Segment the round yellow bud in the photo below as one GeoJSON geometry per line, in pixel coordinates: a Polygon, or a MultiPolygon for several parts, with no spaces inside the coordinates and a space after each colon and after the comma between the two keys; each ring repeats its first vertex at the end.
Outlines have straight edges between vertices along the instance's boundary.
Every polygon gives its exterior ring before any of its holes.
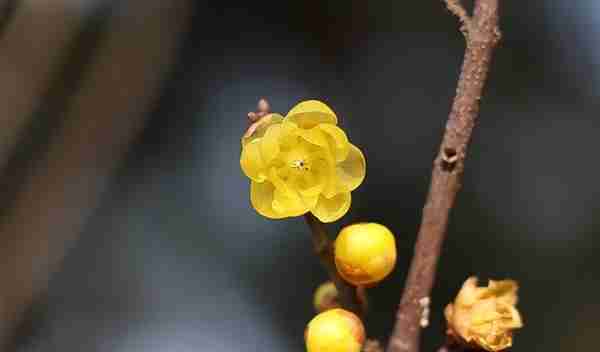
{"type": "Polygon", "coordinates": [[[360,352],[365,339],[365,332],[364,327],[360,319],[354,314],[348,311],[338,308],[325,311],[319,314],[309,322],[305,331],[305,341],[308,352],[360,352]]]}
{"type": "Polygon", "coordinates": [[[393,270],[396,260],[396,248],[394,234],[386,227],[376,223],[358,223],[343,228],[335,241],[335,262],[338,272],[345,280],[354,285],[361,286],[371,286],[377,283],[383,279],[393,270]]]}
{"type": "Polygon", "coordinates": [[[340,307],[338,293],[337,289],[332,281],[327,281],[319,286],[315,292],[313,299],[313,304],[316,311],[320,313],[329,309],[338,308],[340,307]]]}

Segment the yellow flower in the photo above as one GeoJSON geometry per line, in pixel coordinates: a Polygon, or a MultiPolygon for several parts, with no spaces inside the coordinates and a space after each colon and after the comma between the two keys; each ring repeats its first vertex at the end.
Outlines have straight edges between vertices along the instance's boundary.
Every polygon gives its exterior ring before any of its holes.
{"type": "Polygon", "coordinates": [[[470,277],[464,283],[454,302],[449,304],[445,309],[445,315],[448,326],[448,334],[461,342],[493,352],[500,351],[512,346],[512,331],[524,326],[519,312],[516,308],[518,284],[514,280],[490,281],[487,287],[477,287],[477,277],[470,277]]]}
{"type": "Polygon", "coordinates": [[[394,234],[386,227],[376,223],[357,223],[343,228],[336,239],[334,245],[334,255],[336,267],[340,275],[347,281],[358,286],[370,286],[376,284],[390,274],[394,267],[396,260],[396,248],[394,234]]]}
{"type": "Polygon", "coordinates": [[[365,339],[365,332],[364,327],[360,319],[355,314],[342,309],[336,308],[331,309],[319,314],[310,321],[305,330],[305,341],[308,352],[360,352],[365,339]]]}
{"type": "Polygon", "coordinates": [[[357,147],[351,144],[343,130],[336,126],[337,118],[334,112],[322,102],[311,100],[296,105],[285,118],[277,114],[270,114],[262,118],[252,131],[242,138],[242,149],[240,164],[243,171],[251,180],[251,203],[258,213],[269,218],[276,219],[302,215],[310,211],[322,222],[332,222],[340,218],[348,211],[351,201],[350,192],[357,188],[364,179],[366,166],[363,154],[357,147]]]}

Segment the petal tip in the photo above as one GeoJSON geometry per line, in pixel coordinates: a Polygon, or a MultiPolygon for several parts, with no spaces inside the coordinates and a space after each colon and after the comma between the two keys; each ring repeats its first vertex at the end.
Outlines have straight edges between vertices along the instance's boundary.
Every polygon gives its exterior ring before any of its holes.
{"type": "Polygon", "coordinates": [[[311,128],[321,123],[337,124],[338,121],[335,112],[326,104],[318,100],[308,100],[299,103],[288,112],[286,119],[296,123],[303,128],[311,128]]]}

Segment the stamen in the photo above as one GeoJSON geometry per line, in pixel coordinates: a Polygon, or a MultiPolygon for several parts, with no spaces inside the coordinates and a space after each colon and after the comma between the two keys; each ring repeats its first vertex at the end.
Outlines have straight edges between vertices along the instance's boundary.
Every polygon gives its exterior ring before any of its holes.
{"type": "Polygon", "coordinates": [[[300,170],[309,170],[309,168],[305,161],[300,159],[301,160],[294,160],[292,163],[292,167],[300,170]]]}

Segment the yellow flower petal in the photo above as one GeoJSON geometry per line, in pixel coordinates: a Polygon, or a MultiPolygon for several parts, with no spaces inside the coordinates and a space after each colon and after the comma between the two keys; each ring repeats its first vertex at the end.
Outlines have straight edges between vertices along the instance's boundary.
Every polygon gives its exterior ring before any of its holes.
{"type": "Polygon", "coordinates": [[[306,208],[307,209],[300,214],[298,215],[302,215],[304,214],[315,207],[320,197],[317,193],[317,195],[309,195],[301,194],[301,198],[303,203],[306,208]]]}
{"type": "Polygon", "coordinates": [[[244,146],[249,143],[259,138],[262,138],[270,125],[281,123],[284,119],[282,115],[278,114],[268,114],[263,117],[258,121],[252,124],[245,134],[242,139],[242,145],[244,146]]]}
{"type": "Polygon", "coordinates": [[[513,280],[499,280],[501,281],[490,280],[488,285],[489,289],[483,292],[485,293],[481,295],[481,298],[494,297],[498,297],[499,300],[509,305],[514,305],[517,303],[517,299],[518,283],[513,280]]]}
{"type": "Polygon", "coordinates": [[[470,346],[474,344],[490,352],[496,352],[504,350],[512,345],[513,330],[521,328],[523,324],[520,314],[516,308],[518,284],[512,280],[490,281],[487,287],[477,287],[477,277],[470,277],[465,281],[454,302],[448,305],[445,310],[445,314],[448,325],[448,334],[456,338],[459,342],[463,341],[470,346]]]}
{"type": "Polygon", "coordinates": [[[316,100],[308,100],[300,103],[290,110],[285,119],[297,124],[300,128],[304,128],[306,129],[311,128],[321,123],[337,124],[337,115],[325,104],[316,100]]]}
{"type": "Polygon", "coordinates": [[[462,287],[457,296],[455,302],[459,303],[463,306],[470,306],[474,304],[479,299],[479,295],[480,289],[477,285],[478,279],[472,276],[467,279],[463,284],[462,287]]]}
{"type": "Polygon", "coordinates": [[[269,181],[272,182],[276,189],[280,190],[283,196],[288,197],[299,197],[296,191],[286,184],[280,175],[280,172],[287,171],[284,167],[282,170],[278,170],[277,168],[273,167],[269,169],[268,175],[269,181]]]}
{"type": "Polygon", "coordinates": [[[523,323],[522,318],[519,312],[515,307],[511,305],[509,308],[510,310],[510,317],[504,327],[508,329],[515,329],[522,328],[524,324],[523,323]]]}
{"type": "Polygon", "coordinates": [[[295,197],[291,197],[287,196],[285,192],[279,189],[275,189],[274,193],[274,197],[272,205],[273,209],[280,214],[286,217],[290,217],[303,215],[308,211],[308,207],[304,203],[300,197],[300,196],[295,197]]]}
{"type": "Polygon", "coordinates": [[[310,129],[299,129],[297,132],[299,136],[300,136],[305,140],[314,145],[324,147],[329,147],[329,143],[326,136],[320,128],[315,127],[310,129]]]}
{"type": "Polygon", "coordinates": [[[356,189],[364,180],[366,172],[366,162],[363,154],[355,145],[350,144],[349,152],[347,158],[337,165],[337,177],[344,190],[348,192],[356,189]]]}
{"type": "Polygon", "coordinates": [[[348,140],[347,136],[343,130],[336,126],[331,124],[321,124],[316,126],[326,134],[329,141],[330,147],[336,161],[340,162],[346,159],[348,155],[350,148],[350,144],[348,140]]]}
{"type": "Polygon", "coordinates": [[[294,123],[285,120],[281,125],[281,131],[280,148],[284,150],[290,150],[295,148],[301,143],[301,139],[298,134],[299,127],[294,123]]]}
{"type": "Polygon", "coordinates": [[[327,181],[325,171],[327,170],[327,166],[325,161],[321,159],[316,159],[318,160],[311,161],[311,170],[306,172],[305,172],[303,176],[295,180],[295,185],[301,195],[308,197],[317,196],[322,192],[326,185],[327,181]]]}
{"type": "Polygon", "coordinates": [[[298,216],[306,213],[309,209],[304,203],[301,197],[296,190],[291,187],[279,177],[277,170],[275,168],[271,168],[269,172],[269,180],[272,181],[275,188],[272,206],[275,211],[286,216],[298,216]]]}
{"type": "Polygon", "coordinates": [[[317,204],[311,211],[319,220],[326,223],[335,221],[342,217],[349,210],[351,202],[351,196],[349,192],[341,193],[329,199],[325,197],[321,196],[318,200],[317,204]]]}
{"type": "Polygon", "coordinates": [[[319,159],[323,160],[325,165],[323,170],[325,182],[325,186],[322,192],[322,195],[329,199],[340,193],[346,192],[345,188],[340,184],[339,179],[337,173],[335,162],[331,153],[317,153],[319,159]]]}
{"type": "Polygon", "coordinates": [[[279,219],[287,216],[279,213],[274,210],[272,206],[275,188],[273,184],[267,181],[260,183],[252,181],[251,184],[251,203],[258,213],[268,218],[275,219],[279,219]]]}
{"type": "Polygon", "coordinates": [[[281,124],[276,124],[269,126],[264,135],[260,140],[260,148],[263,161],[267,165],[277,157],[280,151],[279,141],[281,137],[282,133],[282,128],[281,124]]]}
{"type": "Polygon", "coordinates": [[[262,182],[266,179],[266,175],[265,164],[261,156],[258,140],[256,140],[247,144],[243,147],[240,159],[240,164],[243,171],[249,178],[253,180],[258,182],[262,182]]]}

